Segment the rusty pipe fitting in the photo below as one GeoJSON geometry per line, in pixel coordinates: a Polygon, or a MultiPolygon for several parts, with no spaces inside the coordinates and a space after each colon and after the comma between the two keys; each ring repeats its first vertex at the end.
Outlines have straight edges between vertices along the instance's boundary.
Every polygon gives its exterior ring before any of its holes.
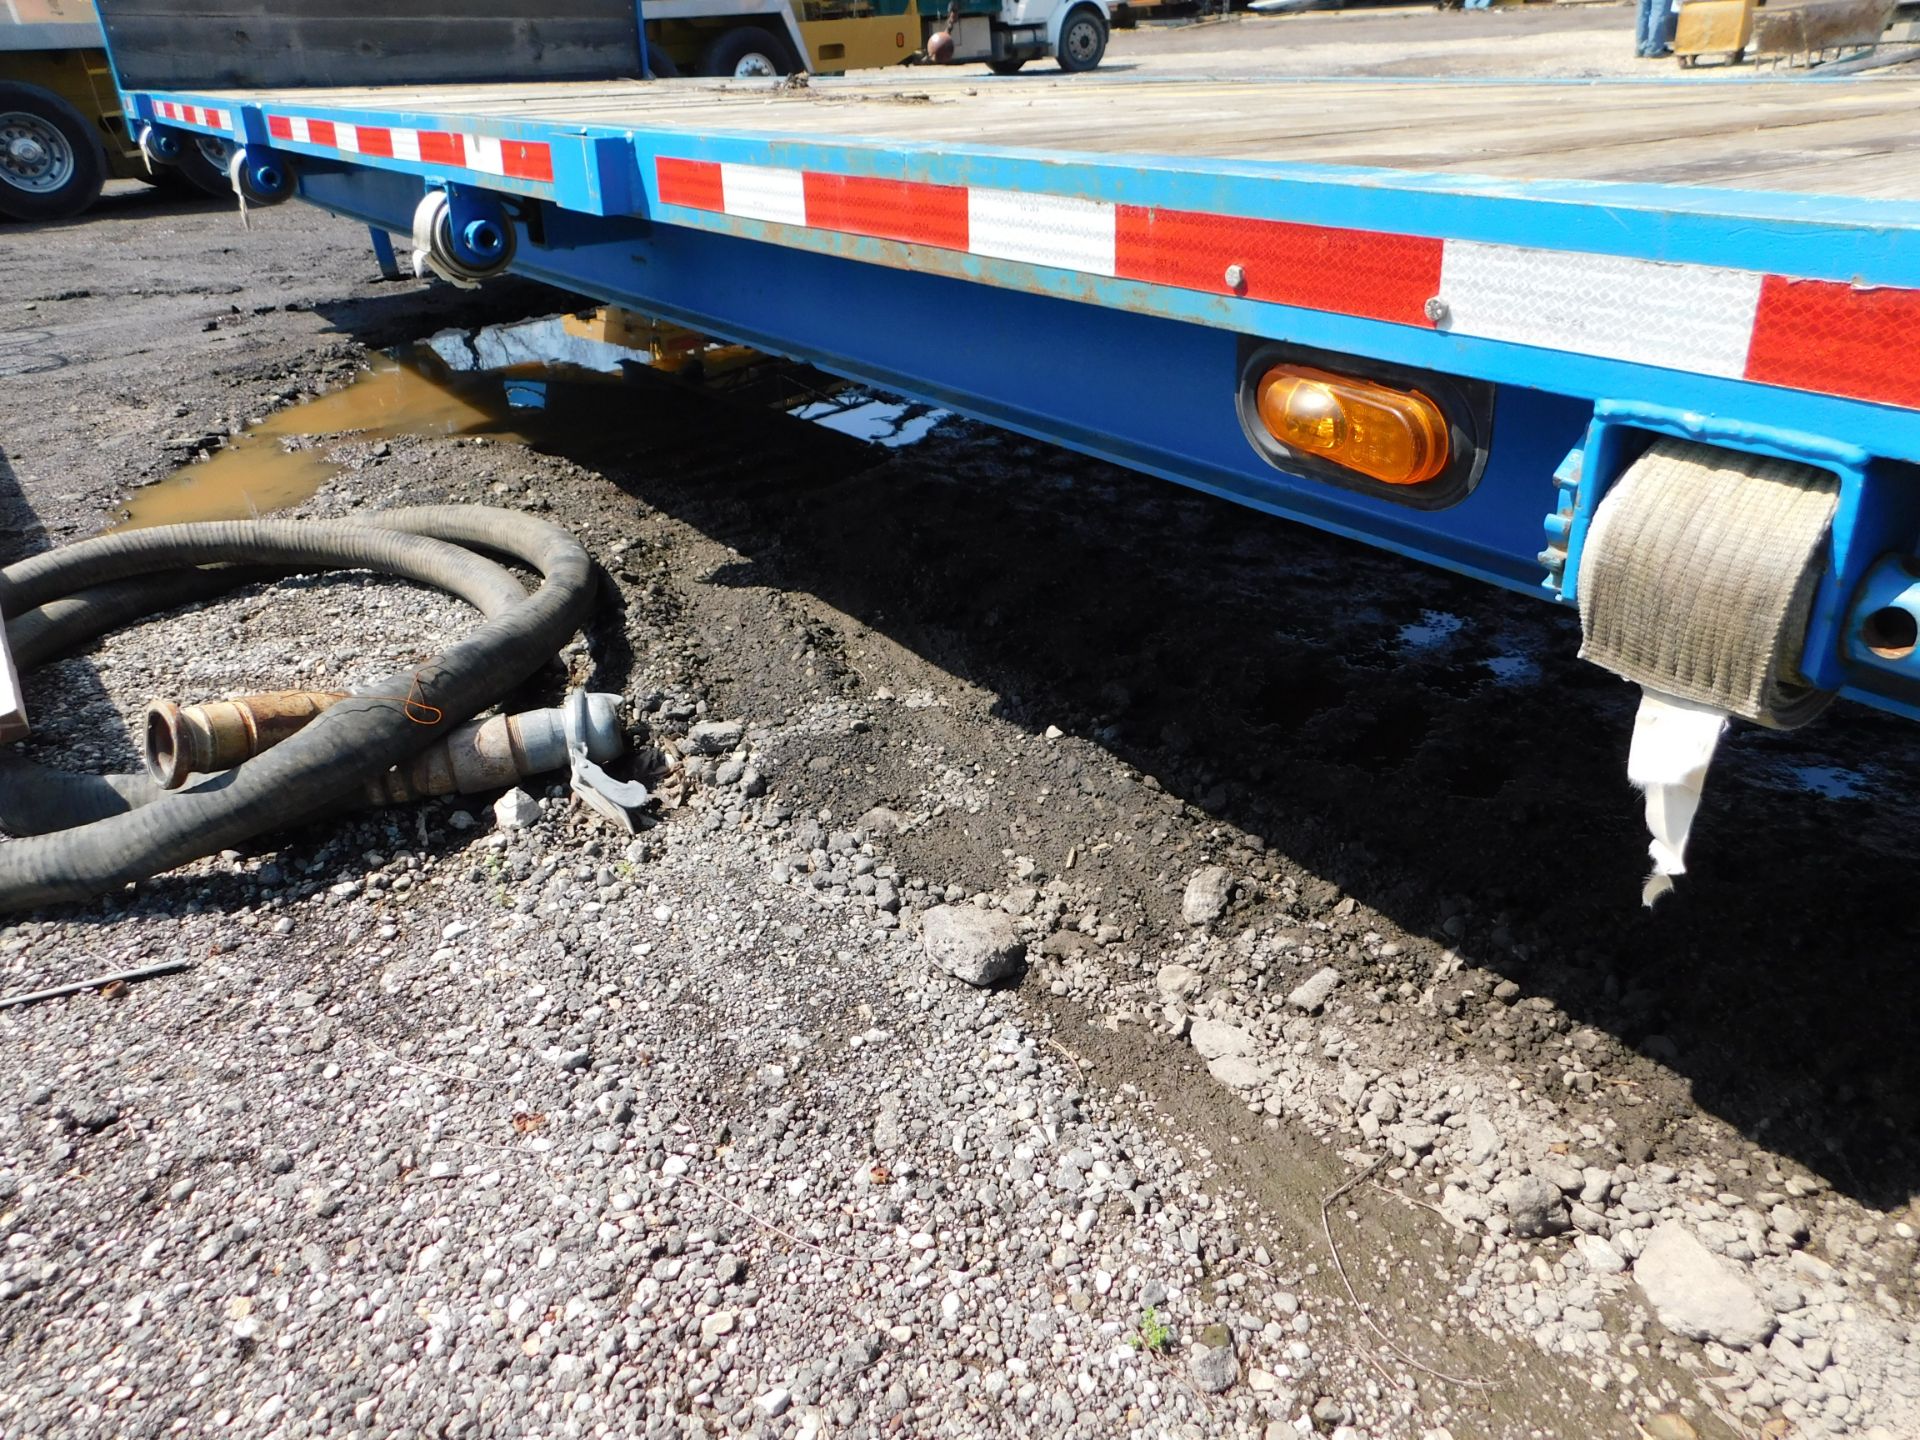
{"type": "Polygon", "coordinates": [[[293,735],[348,692],[340,691],[282,691],[185,706],[165,700],[152,700],[145,709],[144,752],[147,770],[156,783],[166,789],[179,789],[194,774],[209,774],[230,769],[293,735]]]}
{"type": "MultiPolygon", "coordinates": [[[[165,789],[179,788],[194,774],[207,774],[234,768],[292,735],[351,691],[286,691],[185,706],[158,699],[146,706],[145,755],[149,775],[165,789]]],[[[570,761],[563,709],[549,708],[473,721],[454,730],[403,765],[366,784],[367,803],[385,805],[452,793],[473,793],[510,786],[523,777],[566,769],[570,761]]],[[[589,757],[601,763],[622,752],[617,694],[588,694],[585,736],[589,757]]]]}
{"type": "MultiPolygon", "coordinates": [[[[409,761],[366,785],[367,802],[381,806],[452,793],[466,794],[507,788],[523,777],[567,769],[570,762],[563,709],[553,708],[493,717],[459,727],[409,761]]],[[[588,722],[585,736],[589,757],[599,763],[615,758],[622,750],[617,694],[592,693],[587,696],[588,722]]]]}

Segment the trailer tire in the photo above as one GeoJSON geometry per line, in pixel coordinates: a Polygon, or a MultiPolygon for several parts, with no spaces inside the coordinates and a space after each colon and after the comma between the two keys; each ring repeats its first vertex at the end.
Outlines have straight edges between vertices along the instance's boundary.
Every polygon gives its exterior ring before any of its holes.
{"type": "Polygon", "coordinates": [[[0,216],[23,221],[49,221],[69,218],[88,208],[100,194],[106,171],[105,151],[94,127],[72,106],[53,93],[31,85],[0,82],[0,216]]]}
{"type": "Polygon", "coordinates": [[[142,174],[139,178],[157,187],[177,193],[218,198],[232,198],[232,186],[225,169],[204,152],[198,143],[189,143],[184,147],[180,160],[175,163],[155,166],[151,175],[142,174]]]}
{"type": "MultiPolygon", "coordinates": [[[[197,141],[186,146],[175,168],[185,183],[193,189],[209,196],[231,198],[233,191],[226,164],[207,153],[203,143],[197,141]]],[[[232,150],[231,145],[224,145],[226,157],[230,161],[232,150]]]]}
{"type": "Polygon", "coordinates": [[[742,78],[783,76],[794,72],[797,68],[784,41],[759,26],[742,26],[725,31],[706,51],[701,66],[702,73],[707,76],[742,78]]]}
{"type": "Polygon", "coordinates": [[[987,62],[987,66],[994,75],[1009,76],[1019,73],[1027,61],[1023,58],[991,61],[987,62]]]}
{"type": "Polygon", "coordinates": [[[1061,28],[1056,58],[1060,70],[1070,73],[1091,71],[1099,65],[1104,55],[1108,39],[1108,27],[1097,10],[1090,6],[1082,6],[1069,13],[1061,28]]]}

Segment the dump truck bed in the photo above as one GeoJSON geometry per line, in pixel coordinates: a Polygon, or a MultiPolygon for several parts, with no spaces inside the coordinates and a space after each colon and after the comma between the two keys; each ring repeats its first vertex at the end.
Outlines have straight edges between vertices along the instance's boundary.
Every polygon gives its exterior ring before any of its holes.
{"type": "Polygon", "coordinates": [[[776,135],[900,147],[987,146],[1184,160],[1356,166],[1534,181],[1589,180],[1741,188],[1860,197],[1920,199],[1920,169],[1911,158],[1920,130],[1920,78],[1880,78],[1837,83],[1801,79],[1534,81],[1163,79],[1122,74],[994,79],[973,71],[920,71],[820,80],[798,87],[693,81],[539,83],[207,92],[212,103],[345,112],[407,113],[611,130],[776,135]]]}

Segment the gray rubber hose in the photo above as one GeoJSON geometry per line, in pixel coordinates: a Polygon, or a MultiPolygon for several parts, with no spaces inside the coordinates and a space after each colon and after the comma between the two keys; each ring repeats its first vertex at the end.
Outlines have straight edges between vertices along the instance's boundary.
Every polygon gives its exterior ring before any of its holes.
{"type": "Polygon", "coordinates": [[[191,524],[116,533],[29,558],[0,572],[0,610],[32,645],[22,664],[116,624],[138,600],[195,599],[242,582],[229,570],[210,580],[200,566],[245,566],[284,573],[363,568],[438,587],[476,606],[484,623],[416,671],[401,671],[367,687],[378,695],[341,700],[293,737],[229,773],[168,793],[125,777],[66,777],[12,756],[0,772],[1,826],[26,837],[0,844],[0,912],[87,898],[183,864],[337,806],[339,796],[400,763],[525,680],[580,628],[595,592],[593,564],[576,539],[557,526],[513,512],[474,505],[379,513],[353,522],[256,521],[191,524]],[[542,584],[529,596],[509,572],[476,550],[508,556],[540,572],[542,584]],[[433,709],[431,713],[402,703],[411,694],[433,709]]]}

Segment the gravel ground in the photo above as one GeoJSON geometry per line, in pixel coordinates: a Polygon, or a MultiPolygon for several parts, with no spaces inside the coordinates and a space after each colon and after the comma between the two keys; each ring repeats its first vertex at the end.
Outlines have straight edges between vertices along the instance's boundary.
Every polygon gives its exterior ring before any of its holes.
{"type": "MultiPolygon", "coordinates": [[[[607,569],[607,598],[564,676],[628,696],[636,728],[689,749],[687,798],[629,839],[537,785],[534,823],[504,825],[485,796],[298,829],[95,904],[23,917],[0,932],[0,989],[182,958],[189,972],[0,1016],[0,1431],[10,1435],[1211,1435],[1390,1437],[1920,1435],[1914,1194],[1920,1183],[1907,895],[1916,849],[1908,727],[1851,707],[1793,737],[1742,733],[1718,764],[1685,889],[1651,917],[1634,908],[1645,844],[1622,774],[1630,693],[1575,661],[1567,617],[1158,483],[949,418],[920,444],[888,450],[669,381],[639,380],[610,411],[604,386],[555,384],[554,419],[531,444],[472,435],[320,436],[341,471],[298,515],[450,499],[526,507],[573,528],[607,569]]],[[[373,284],[353,228],[295,208],[234,220],[143,193],[116,195],[88,222],[16,233],[0,288],[0,559],[93,531],[131,488],[356,371],[369,348],[570,306],[552,291],[373,284]]],[[[40,753],[75,764],[127,765],[124,723],[153,694],[194,700],[273,683],[335,683],[428,654],[467,622],[441,598],[361,576],[265,586],[125,634],[32,678],[40,753]]],[[[558,668],[517,699],[552,702],[558,668]]]]}
{"type": "Polygon", "coordinates": [[[1586,3],[1575,5],[1508,5],[1489,10],[1436,12],[1431,6],[1375,5],[1268,16],[1249,13],[1192,21],[1145,21],[1137,31],[1116,31],[1110,48],[1114,65],[1141,64],[1157,73],[1379,76],[1473,75],[1572,78],[1636,76],[1706,82],[1755,73],[1752,67],[1708,66],[1682,72],[1673,60],[1644,61],[1633,54],[1634,9],[1622,4],[1586,3]]]}

